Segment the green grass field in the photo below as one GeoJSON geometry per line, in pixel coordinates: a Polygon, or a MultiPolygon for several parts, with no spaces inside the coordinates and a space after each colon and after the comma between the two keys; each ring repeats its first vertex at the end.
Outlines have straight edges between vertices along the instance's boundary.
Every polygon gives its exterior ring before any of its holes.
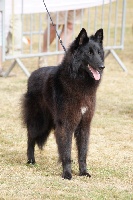
{"type": "MultiPolygon", "coordinates": [[[[123,51],[116,51],[128,69],[128,73],[123,72],[120,67],[111,55],[105,60],[105,70],[102,82],[98,90],[97,97],[97,105],[91,128],[91,133],[88,158],[87,160],[89,172],[92,176],[90,179],[86,177],[78,177],[78,167],[75,143],[73,141],[72,157],[73,161],[72,165],[73,177],[71,181],[61,179],[61,166],[58,162],[58,157],[54,134],[52,133],[43,151],[40,152],[37,147],[35,153],[37,164],[34,166],[27,166],[26,163],[27,158],[26,153],[27,144],[26,129],[22,126],[20,114],[20,100],[22,95],[26,90],[27,78],[17,65],[13,71],[18,76],[7,78],[0,78],[0,163],[0,200],[79,200],[133,200],[133,34],[132,30],[133,8],[133,4],[132,0],[127,1],[126,25],[125,36],[125,46],[123,51]]],[[[26,67],[31,71],[37,68],[37,58],[24,60],[26,67]]],[[[10,63],[10,61],[4,63],[5,70],[10,63]]]]}

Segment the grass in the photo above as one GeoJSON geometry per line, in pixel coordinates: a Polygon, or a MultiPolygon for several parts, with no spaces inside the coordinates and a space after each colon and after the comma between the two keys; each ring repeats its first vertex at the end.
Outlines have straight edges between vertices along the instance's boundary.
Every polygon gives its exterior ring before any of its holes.
{"type": "MultiPolygon", "coordinates": [[[[22,95],[26,90],[27,78],[17,66],[14,71],[18,76],[10,78],[0,78],[0,103],[1,107],[0,114],[0,200],[25,200],[29,199],[36,200],[59,200],[57,199],[66,200],[133,200],[133,88],[132,90],[133,82],[133,59],[132,54],[133,50],[132,43],[132,21],[131,14],[133,11],[133,4],[131,0],[129,0],[127,6],[127,15],[125,37],[125,47],[123,51],[116,51],[128,69],[128,73],[123,72],[122,70],[111,55],[106,59],[105,64],[106,67],[102,82],[98,90],[97,99],[97,106],[94,118],[92,124],[89,151],[87,162],[88,162],[88,168],[92,176],[90,179],[78,176],[78,168],[75,143],[73,143],[72,155],[73,161],[72,167],[73,173],[73,179],[70,181],[64,180],[60,177],[61,173],[61,166],[58,164],[57,149],[53,133],[50,137],[43,151],[41,153],[36,147],[36,158],[37,164],[34,166],[26,166],[26,144],[27,140],[26,135],[26,129],[21,125],[20,110],[20,99],[22,95]]],[[[36,69],[37,59],[24,59],[25,64],[31,71],[36,69]]],[[[4,67],[6,68],[10,62],[9,61],[4,63],[4,67]]],[[[52,57],[50,61],[52,63],[52,57]]]]}

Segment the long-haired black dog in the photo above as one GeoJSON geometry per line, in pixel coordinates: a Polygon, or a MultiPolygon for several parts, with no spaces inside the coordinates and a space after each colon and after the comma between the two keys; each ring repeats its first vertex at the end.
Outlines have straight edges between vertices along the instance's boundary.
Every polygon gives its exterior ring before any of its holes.
{"type": "Polygon", "coordinates": [[[86,161],[90,131],[90,126],[93,115],[94,114],[96,98],[96,91],[101,79],[104,66],[103,36],[103,29],[99,29],[94,35],[88,37],[85,29],[82,29],[78,36],[70,46],[62,62],[59,66],[40,68],[32,73],[28,81],[28,88],[23,100],[23,118],[24,122],[27,127],[28,135],[27,154],[29,163],[35,164],[34,149],[36,143],[41,150],[53,128],[58,148],[60,161],[62,162],[63,172],[62,177],[66,179],[72,179],[71,170],[71,157],[72,135],[75,135],[78,153],[79,171],[81,176],[86,176],[90,177],[90,174],[87,172],[86,161]]]}

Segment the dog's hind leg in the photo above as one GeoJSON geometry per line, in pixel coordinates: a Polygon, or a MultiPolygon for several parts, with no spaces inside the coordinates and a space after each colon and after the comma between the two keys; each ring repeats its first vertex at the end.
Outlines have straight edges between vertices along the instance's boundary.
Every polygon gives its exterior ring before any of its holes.
{"type": "Polygon", "coordinates": [[[48,137],[50,133],[52,128],[53,128],[53,122],[51,117],[49,113],[47,111],[47,115],[42,112],[40,112],[33,117],[30,123],[32,123],[29,125],[28,123],[28,135],[27,150],[28,164],[34,164],[35,162],[34,152],[35,144],[37,144],[40,149],[42,149],[47,140],[48,137]]]}
{"type": "Polygon", "coordinates": [[[72,132],[71,132],[67,130],[61,125],[57,125],[56,127],[55,134],[56,140],[58,147],[59,154],[60,158],[60,160],[62,163],[63,171],[62,178],[67,179],[71,180],[70,179],[72,178],[71,171],[71,152],[72,136],[72,132]]]}
{"type": "Polygon", "coordinates": [[[27,155],[28,159],[27,164],[35,164],[34,150],[35,146],[35,139],[32,138],[28,136],[27,147],[27,155]]]}
{"type": "Polygon", "coordinates": [[[81,121],[75,132],[76,144],[77,144],[78,154],[78,158],[79,166],[80,176],[86,176],[91,177],[91,176],[87,171],[86,161],[88,148],[89,134],[89,129],[90,129],[89,125],[87,121],[81,121]]]}
{"type": "Polygon", "coordinates": [[[35,164],[34,149],[36,143],[38,145],[41,150],[46,141],[50,132],[53,127],[53,121],[51,115],[45,105],[43,106],[43,110],[42,108],[38,101],[38,99],[34,97],[27,94],[24,97],[22,106],[23,110],[23,119],[24,123],[27,127],[27,135],[28,139],[27,144],[27,151],[28,163],[35,164]]]}
{"type": "Polygon", "coordinates": [[[27,164],[35,164],[35,160],[34,153],[35,145],[36,143],[41,150],[44,144],[47,140],[48,137],[50,133],[51,128],[47,130],[41,133],[40,134],[40,135],[34,138],[33,138],[28,135],[27,148],[27,157],[28,159],[27,164]]]}

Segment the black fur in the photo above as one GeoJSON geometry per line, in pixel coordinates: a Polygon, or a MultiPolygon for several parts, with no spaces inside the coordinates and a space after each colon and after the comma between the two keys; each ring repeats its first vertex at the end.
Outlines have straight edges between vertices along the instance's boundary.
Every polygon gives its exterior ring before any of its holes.
{"type": "Polygon", "coordinates": [[[78,36],[70,46],[61,64],[55,67],[40,68],[32,73],[28,81],[28,88],[23,100],[23,119],[28,131],[28,145],[27,149],[28,163],[35,164],[34,149],[36,143],[41,150],[53,128],[54,130],[60,158],[62,163],[63,171],[62,177],[66,179],[72,179],[71,170],[71,153],[72,135],[75,135],[78,153],[79,171],[80,175],[91,176],[87,171],[86,165],[86,161],[90,131],[90,124],[95,110],[96,92],[101,79],[104,66],[104,53],[102,44],[103,40],[103,30],[101,29],[97,31],[94,35],[88,37],[85,29],[82,29],[78,36]]]}

